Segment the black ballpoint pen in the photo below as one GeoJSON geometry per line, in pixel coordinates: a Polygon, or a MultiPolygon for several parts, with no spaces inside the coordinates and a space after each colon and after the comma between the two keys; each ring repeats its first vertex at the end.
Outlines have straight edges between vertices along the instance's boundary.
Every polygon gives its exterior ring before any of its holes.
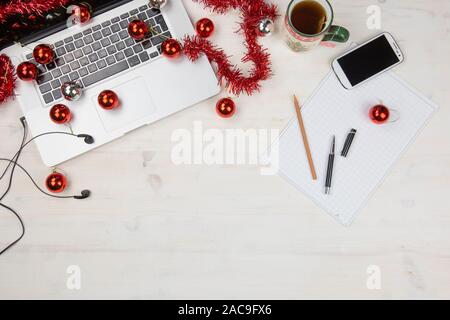
{"type": "Polygon", "coordinates": [[[335,142],[336,140],[334,135],[333,138],[331,149],[329,156],[328,163],[326,179],[325,188],[325,194],[329,195],[331,191],[331,187],[332,181],[333,171],[335,156],[335,142]]]}

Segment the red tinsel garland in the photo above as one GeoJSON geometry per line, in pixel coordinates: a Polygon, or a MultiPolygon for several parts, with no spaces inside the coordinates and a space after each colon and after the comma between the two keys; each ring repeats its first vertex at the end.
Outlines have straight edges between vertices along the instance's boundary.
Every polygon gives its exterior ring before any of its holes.
{"type": "Polygon", "coordinates": [[[278,15],[276,6],[267,4],[264,0],[193,0],[203,4],[217,13],[224,14],[232,9],[240,9],[242,13],[242,19],[239,32],[242,31],[245,37],[245,44],[247,51],[245,55],[242,59],[242,62],[253,62],[254,66],[251,70],[249,76],[245,77],[242,72],[238,67],[231,64],[227,56],[223,50],[216,47],[209,41],[198,36],[192,37],[187,36],[184,40],[184,52],[190,60],[195,61],[203,54],[207,56],[211,62],[215,62],[218,67],[218,76],[221,83],[225,80],[227,86],[231,93],[238,95],[244,92],[250,95],[258,91],[261,86],[261,81],[266,80],[270,77],[272,73],[271,68],[270,55],[258,42],[258,34],[257,29],[258,25],[263,19],[268,18],[274,21],[278,15]]]}
{"type": "Polygon", "coordinates": [[[68,0],[35,0],[31,1],[12,1],[6,5],[0,6],[0,23],[5,23],[8,18],[17,15],[27,15],[34,14],[38,16],[42,16],[46,13],[66,5],[71,1],[68,0]]]}
{"type": "Polygon", "coordinates": [[[0,104],[6,101],[9,97],[13,96],[16,83],[14,68],[10,60],[6,55],[2,54],[0,57],[0,104]]]}

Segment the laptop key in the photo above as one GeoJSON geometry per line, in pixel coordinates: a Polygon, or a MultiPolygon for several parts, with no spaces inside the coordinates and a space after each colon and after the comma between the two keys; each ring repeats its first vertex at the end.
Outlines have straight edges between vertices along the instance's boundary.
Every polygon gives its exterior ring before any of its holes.
{"type": "Polygon", "coordinates": [[[55,79],[57,80],[53,80],[51,83],[52,88],[55,89],[59,88],[61,87],[61,83],[59,79],[55,79]]]}
{"type": "Polygon", "coordinates": [[[103,36],[102,36],[101,32],[97,31],[99,32],[95,32],[93,35],[94,40],[98,40],[102,39],[103,36]]]}
{"type": "Polygon", "coordinates": [[[112,34],[112,33],[110,28],[106,28],[102,30],[102,33],[104,37],[106,37],[112,34]]]}
{"type": "Polygon", "coordinates": [[[63,74],[68,74],[71,70],[69,66],[68,65],[64,65],[66,66],[61,67],[61,70],[63,74]]]}
{"type": "Polygon", "coordinates": [[[142,42],[142,45],[144,49],[148,49],[152,47],[152,45],[150,41],[148,40],[144,40],[146,41],[142,42]]]}
{"type": "Polygon", "coordinates": [[[136,44],[133,48],[133,49],[136,54],[143,51],[143,49],[141,45],[142,44],[136,44]]]}
{"type": "Polygon", "coordinates": [[[120,16],[121,19],[125,19],[129,17],[129,13],[125,13],[120,16]]]}
{"type": "Polygon", "coordinates": [[[101,40],[101,43],[103,47],[106,47],[110,45],[111,43],[109,39],[110,38],[105,38],[101,40]]]}
{"type": "Polygon", "coordinates": [[[138,14],[139,10],[138,12],[138,9],[133,9],[135,10],[130,11],[130,15],[134,15],[138,14]]]}
{"type": "Polygon", "coordinates": [[[83,35],[85,35],[85,36],[92,33],[92,29],[88,28],[90,29],[88,29],[84,31],[83,30],[83,35]]]}
{"type": "Polygon", "coordinates": [[[97,31],[101,29],[101,26],[99,25],[97,25],[93,27],[92,28],[93,31],[97,31]]]}
{"type": "Polygon", "coordinates": [[[105,27],[104,28],[109,26],[110,24],[111,26],[111,22],[110,21],[106,21],[101,24],[103,26],[101,27],[105,27]]]}
{"type": "Polygon", "coordinates": [[[55,43],[56,48],[57,47],[61,47],[64,43],[64,41],[59,41],[55,43]]]}
{"type": "Polygon", "coordinates": [[[54,62],[52,62],[46,65],[46,66],[49,71],[50,71],[56,68],[56,66],[54,62]]]}
{"type": "Polygon", "coordinates": [[[59,79],[61,83],[65,83],[69,81],[70,81],[70,80],[69,76],[66,75],[64,76],[59,79]]]}
{"type": "Polygon", "coordinates": [[[101,45],[100,42],[94,42],[96,43],[92,44],[92,49],[95,51],[99,51],[97,50],[101,49],[101,45]]]}
{"type": "Polygon", "coordinates": [[[90,63],[89,62],[88,58],[84,57],[83,58],[79,60],[81,66],[86,66],[90,63]]]}
{"type": "Polygon", "coordinates": [[[127,38],[125,41],[126,46],[129,47],[133,46],[135,43],[135,41],[131,38],[127,38]]]}
{"type": "Polygon", "coordinates": [[[69,63],[73,61],[74,59],[74,57],[72,53],[68,53],[68,54],[64,56],[66,62],[69,63]]]}
{"type": "Polygon", "coordinates": [[[73,41],[73,37],[67,37],[69,38],[65,38],[64,41],[66,44],[72,42],[73,41]]]}
{"type": "Polygon", "coordinates": [[[88,55],[92,53],[93,51],[91,47],[89,46],[87,46],[82,49],[82,50],[84,54],[84,55],[88,55]]]}
{"type": "Polygon", "coordinates": [[[142,12],[148,9],[148,6],[146,5],[144,5],[138,8],[140,12],[141,11],[142,12]]]}
{"type": "Polygon", "coordinates": [[[120,40],[118,35],[117,34],[113,34],[110,38],[110,41],[113,43],[115,43],[119,41],[120,40]]]}
{"type": "Polygon", "coordinates": [[[106,67],[107,66],[107,62],[106,64],[105,60],[99,60],[101,61],[97,62],[97,65],[99,69],[102,69],[106,67]]]}
{"type": "Polygon", "coordinates": [[[66,45],[65,48],[67,52],[70,52],[75,50],[75,47],[73,43],[70,43],[66,45]]]}
{"type": "Polygon", "coordinates": [[[74,35],[74,39],[79,39],[83,36],[82,33],[78,33],[74,35]]]}
{"type": "Polygon", "coordinates": [[[116,62],[114,56],[110,56],[106,58],[106,63],[109,65],[111,65],[116,62]]]}
{"type": "Polygon", "coordinates": [[[55,69],[57,70],[52,71],[52,76],[55,78],[57,78],[61,76],[62,74],[61,70],[59,69],[55,69]]]}
{"type": "Polygon", "coordinates": [[[125,50],[125,43],[122,41],[116,44],[116,49],[119,51],[123,50],[124,48],[125,50]]]}
{"type": "Polygon", "coordinates": [[[160,10],[154,9],[149,9],[151,10],[147,10],[146,12],[149,18],[152,17],[156,16],[156,15],[160,14],[160,10]]]}
{"type": "Polygon", "coordinates": [[[143,20],[147,19],[147,16],[145,12],[142,12],[138,14],[138,18],[141,20],[143,20]]]}
{"type": "Polygon", "coordinates": [[[44,95],[43,98],[45,103],[47,104],[51,103],[54,99],[51,93],[48,93],[44,95]]]}
{"type": "Polygon", "coordinates": [[[90,73],[96,72],[98,69],[96,65],[97,64],[92,64],[88,66],[88,69],[90,73]]]}
{"type": "Polygon", "coordinates": [[[141,63],[140,62],[140,61],[137,55],[135,56],[134,56],[128,59],[128,64],[129,62],[130,67],[133,67],[141,63]]]}
{"type": "Polygon", "coordinates": [[[127,58],[128,57],[129,57],[133,55],[134,53],[132,49],[130,48],[129,48],[124,51],[124,52],[127,58]]]}
{"type": "Polygon", "coordinates": [[[91,63],[97,61],[98,59],[98,57],[96,53],[94,53],[88,56],[89,60],[91,63]]]}
{"type": "Polygon", "coordinates": [[[75,61],[70,64],[72,70],[76,70],[80,68],[80,65],[78,61],[75,61]]]}
{"type": "Polygon", "coordinates": [[[53,91],[52,90],[52,94],[55,100],[61,99],[62,97],[62,93],[60,88],[57,89],[53,91]]]}
{"type": "Polygon", "coordinates": [[[76,50],[73,54],[76,60],[77,59],[78,59],[82,57],[83,55],[83,53],[81,49],[77,49],[79,50],[76,50]]]}
{"type": "Polygon", "coordinates": [[[111,55],[115,54],[117,51],[117,50],[114,45],[112,45],[108,47],[107,50],[108,54],[111,55]]]}
{"type": "Polygon", "coordinates": [[[125,57],[124,53],[120,52],[119,51],[116,55],[115,53],[115,57],[117,61],[121,61],[121,60],[125,59],[125,57]]]}
{"type": "Polygon", "coordinates": [[[143,62],[148,61],[150,59],[148,54],[146,53],[148,52],[143,51],[145,52],[140,53],[139,56],[140,60],[143,62]]]}
{"type": "Polygon", "coordinates": [[[79,73],[80,77],[83,77],[89,74],[89,72],[87,68],[86,67],[81,69],[77,72],[79,73]]]}
{"type": "Polygon", "coordinates": [[[59,47],[61,48],[57,48],[56,51],[57,56],[62,56],[67,53],[66,52],[66,51],[64,47],[59,47]]]}
{"type": "Polygon", "coordinates": [[[98,54],[99,58],[106,58],[104,57],[108,56],[108,54],[106,50],[104,49],[103,49],[99,51],[98,54]]]}
{"type": "Polygon", "coordinates": [[[121,40],[122,38],[122,40],[128,37],[129,35],[127,30],[121,30],[123,31],[119,32],[119,36],[121,40]]]}
{"type": "Polygon", "coordinates": [[[120,17],[116,17],[112,19],[111,20],[112,23],[116,23],[120,21],[120,17]]]}
{"type": "Polygon", "coordinates": [[[86,77],[82,78],[83,83],[85,87],[87,87],[93,84],[108,78],[112,76],[128,69],[130,68],[125,60],[106,68],[98,72],[91,74],[86,77]]]}
{"type": "Polygon", "coordinates": [[[124,20],[120,22],[119,25],[121,28],[122,29],[124,29],[128,27],[128,20],[124,20]]]}
{"type": "Polygon", "coordinates": [[[59,57],[61,58],[56,58],[55,60],[55,64],[59,67],[65,64],[65,61],[63,57],[59,57]]]}
{"type": "Polygon", "coordinates": [[[114,33],[119,32],[121,29],[119,25],[117,24],[115,24],[111,26],[111,31],[114,33]]]}
{"type": "Polygon", "coordinates": [[[78,72],[74,71],[76,72],[72,72],[69,76],[71,81],[72,81],[76,80],[80,78],[78,74],[78,72]]]}
{"type": "Polygon", "coordinates": [[[40,75],[39,75],[37,79],[37,83],[39,84],[43,84],[47,82],[48,82],[54,78],[52,77],[51,73],[45,73],[40,75]]]}
{"type": "Polygon", "coordinates": [[[46,83],[42,85],[39,88],[40,92],[43,94],[48,92],[52,90],[52,88],[50,84],[51,83],[46,83]]]}
{"type": "Polygon", "coordinates": [[[92,36],[90,35],[87,36],[83,38],[84,42],[86,45],[91,44],[94,40],[92,36]]]}
{"type": "Polygon", "coordinates": [[[153,58],[151,59],[158,57],[159,53],[158,55],[158,52],[154,51],[156,52],[154,52],[150,54],[150,58],[153,58]]]}

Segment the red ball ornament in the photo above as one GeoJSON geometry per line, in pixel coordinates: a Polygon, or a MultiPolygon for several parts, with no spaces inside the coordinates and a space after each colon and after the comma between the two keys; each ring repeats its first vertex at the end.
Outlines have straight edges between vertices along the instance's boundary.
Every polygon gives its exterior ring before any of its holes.
{"type": "Polygon", "coordinates": [[[389,119],[390,117],[390,113],[389,109],[385,106],[381,104],[375,106],[371,108],[369,112],[369,116],[374,123],[377,124],[382,124],[386,123],[389,119]]]}
{"type": "Polygon", "coordinates": [[[36,79],[38,74],[38,69],[36,65],[30,62],[24,62],[20,64],[19,64],[16,70],[17,75],[21,80],[26,81],[31,81],[36,79]]]}
{"type": "Polygon", "coordinates": [[[62,104],[58,104],[54,106],[53,106],[50,111],[50,117],[53,122],[57,124],[65,124],[70,122],[72,118],[72,114],[69,108],[66,106],[62,104]]]}
{"type": "Polygon", "coordinates": [[[144,21],[140,20],[134,20],[129,23],[128,28],[129,35],[134,39],[137,40],[141,40],[145,38],[149,32],[149,30],[148,26],[144,21]]]}
{"type": "Polygon", "coordinates": [[[54,172],[48,176],[46,180],[46,186],[48,190],[49,191],[53,193],[60,193],[64,191],[66,189],[67,185],[67,179],[63,174],[56,172],[54,172]]]}
{"type": "Polygon", "coordinates": [[[54,60],[55,54],[53,50],[49,45],[48,45],[43,44],[36,46],[33,51],[33,56],[35,60],[37,63],[45,65],[50,63],[54,60]]]}
{"type": "Polygon", "coordinates": [[[91,9],[89,5],[85,3],[82,3],[78,5],[74,5],[72,11],[72,16],[76,17],[75,18],[75,21],[80,24],[84,24],[90,21],[91,17],[91,9]]]}
{"type": "Polygon", "coordinates": [[[100,106],[101,107],[106,110],[112,110],[118,108],[120,104],[119,98],[116,93],[110,90],[106,90],[102,92],[101,92],[98,97],[98,102],[100,106]]]}
{"type": "Polygon", "coordinates": [[[219,116],[223,118],[230,118],[235,114],[236,110],[236,106],[234,102],[231,98],[224,98],[220,100],[219,100],[216,106],[216,110],[219,116]]]}
{"type": "Polygon", "coordinates": [[[171,38],[164,41],[161,46],[162,53],[167,57],[170,58],[178,58],[182,51],[182,47],[180,43],[175,39],[171,38]]]}
{"type": "Polygon", "coordinates": [[[198,35],[203,38],[207,38],[211,36],[213,33],[215,29],[215,27],[213,21],[207,18],[202,18],[204,19],[199,20],[196,25],[196,30],[198,35]]]}

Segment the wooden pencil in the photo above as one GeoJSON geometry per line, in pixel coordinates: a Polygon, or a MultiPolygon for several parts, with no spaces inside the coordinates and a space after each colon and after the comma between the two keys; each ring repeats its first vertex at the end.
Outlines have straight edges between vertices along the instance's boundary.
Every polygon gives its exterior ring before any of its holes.
{"type": "Polygon", "coordinates": [[[312,177],[313,180],[317,180],[317,176],[311,151],[303,119],[302,115],[301,110],[300,104],[295,94],[294,97],[294,102],[298,120],[301,133],[306,152],[309,164],[312,177]]]}

